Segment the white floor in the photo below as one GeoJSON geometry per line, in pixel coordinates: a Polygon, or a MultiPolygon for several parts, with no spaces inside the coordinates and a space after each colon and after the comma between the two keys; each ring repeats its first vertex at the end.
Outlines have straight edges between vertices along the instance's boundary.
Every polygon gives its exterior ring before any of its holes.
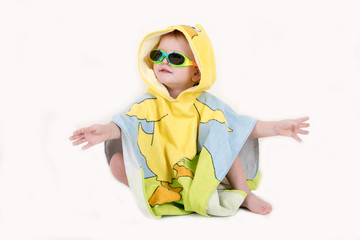
{"type": "Polygon", "coordinates": [[[207,1],[181,1],[175,6],[173,2],[132,1],[124,5],[119,1],[0,1],[0,239],[59,240],[104,240],[119,239],[130,234],[148,239],[179,239],[203,236],[213,239],[239,238],[246,239],[360,239],[360,156],[359,152],[360,116],[359,78],[360,74],[360,18],[357,1],[235,1],[230,1],[226,4],[207,1]],[[217,60],[218,79],[211,91],[240,112],[264,120],[275,120],[310,115],[311,135],[303,137],[304,143],[281,137],[261,139],[261,165],[263,180],[257,193],[273,204],[273,212],[267,216],[255,215],[242,209],[234,216],[226,218],[207,218],[196,215],[163,218],[159,220],[148,219],[140,213],[129,191],[112,178],[103,155],[103,145],[84,152],[70,145],[68,138],[75,129],[94,123],[107,123],[113,114],[123,109],[146,90],[137,72],[137,48],[142,39],[148,32],[179,23],[191,24],[202,23],[213,42],[217,60]]]}

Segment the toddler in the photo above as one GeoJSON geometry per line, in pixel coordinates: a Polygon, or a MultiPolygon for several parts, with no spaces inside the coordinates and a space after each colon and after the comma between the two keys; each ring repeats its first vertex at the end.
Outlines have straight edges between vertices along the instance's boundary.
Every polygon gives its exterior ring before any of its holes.
{"type": "Polygon", "coordinates": [[[306,130],[308,117],[291,120],[265,122],[235,113],[230,107],[214,96],[205,91],[210,88],[216,78],[214,53],[209,38],[200,24],[195,27],[180,25],[146,35],[140,46],[139,55],[139,72],[149,88],[146,93],[122,113],[115,115],[111,122],[104,125],[98,124],[75,131],[70,138],[74,145],[85,144],[82,148],[86,149],[96,144],[105,142],[105,148],[111,171],[117,180],[130,187],[140,208],[147,214],[159,217],[165,215],[180,215],[195,212],[202,215],[227,216],[234,214],[241,206],[253,212],[264,215],[271,212],[272,206],[252,192],[257,187],[261,174],[258,170],[258,138],[278,135],[291,137],[300,142],[299,134],[309,134],[306,130]]]}

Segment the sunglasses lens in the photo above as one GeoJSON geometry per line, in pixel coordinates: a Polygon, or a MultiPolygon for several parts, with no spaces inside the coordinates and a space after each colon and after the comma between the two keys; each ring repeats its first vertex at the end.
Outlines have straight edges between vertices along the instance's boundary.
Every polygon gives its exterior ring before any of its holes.
{"type": "Polygon", "coordinates": [[[184,63],[185,62],[185,58],[181,55],[177,53],[173,53],[169,55],[169,60],[172,64],[176,65],[180,65],[184,63]]]}
{"type": "Polygon", "coordinates": [[[157,50],[153,50],[150,54],[150,58],[154,61],[159,61],[161,59],[162,55],[163,55],[161,51],[157,50]]]}

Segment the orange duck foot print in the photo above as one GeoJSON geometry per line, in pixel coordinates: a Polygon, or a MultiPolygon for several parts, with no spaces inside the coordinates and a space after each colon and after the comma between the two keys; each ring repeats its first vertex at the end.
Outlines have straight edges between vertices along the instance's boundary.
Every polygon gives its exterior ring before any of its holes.
{"type": "Polygon", "coordinates": [[[194,176],[192,172],[193,171],[191,171],[185,167],[183,166],[179,166],[178,164],[174,164],[176,165],[172,168],[175,169],[177,171],[176,178],[177,180],[180,177],[189,177],[194,178],[194,176]]]}
{"type": "Polygon", "coordinates": [[[162,186],[157,187],[153,194],[149,200],[149,203],[151,207],[155,207],[153,206],[172,202],[174,201],[177,201],[181,199],[181,195],[178,193],[183,189],[181,188],[173,188],[166,182],[162,182],[162,186]]]}
{"type": "Polygon", "coordinates": [[[180,187],[174,187],[176,188],[169,186],[171,185],[167,182],[161,182],[161,185],[167,189],[174,192],[179,193],[180,193],[181,189],[182,190],[184,189],[180,187]]]}

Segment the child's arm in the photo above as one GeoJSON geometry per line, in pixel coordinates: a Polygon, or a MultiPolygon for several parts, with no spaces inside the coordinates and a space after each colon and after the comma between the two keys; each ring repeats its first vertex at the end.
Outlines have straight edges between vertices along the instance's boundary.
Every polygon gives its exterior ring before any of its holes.
{"type": "Polygon", "coordinates": [[[285,136],[292,137],[296,140],[300,142],[302,141],[298,136],[298,134],[307,134],[310,132],[302,129],[310,126],[310,124],[309,123],[305,123],[305,121],[309,120],[309,117],[304,117],[298,119],[290,120],[274,121],[270,122],[260,121],[257,122],[251,134],[250,133],[250,138],[257,138],[275,136],[279,135],[281,136],[285,136]]]}
{"type": "Polygon", "coordinates": [[[104,125],[96,124],[91,126],[87,128],[83,128],[75,131],[71,137],[69,139],[73,141],[73,145],[76,146],[83,143],[88,143],[82,147],[83,151],[99,143],[101,143],[107,140],[114,139],[120,139],[121,137],[121,133],[120,129],[116,124],[112,123],[109,123],[104,125]]]}

